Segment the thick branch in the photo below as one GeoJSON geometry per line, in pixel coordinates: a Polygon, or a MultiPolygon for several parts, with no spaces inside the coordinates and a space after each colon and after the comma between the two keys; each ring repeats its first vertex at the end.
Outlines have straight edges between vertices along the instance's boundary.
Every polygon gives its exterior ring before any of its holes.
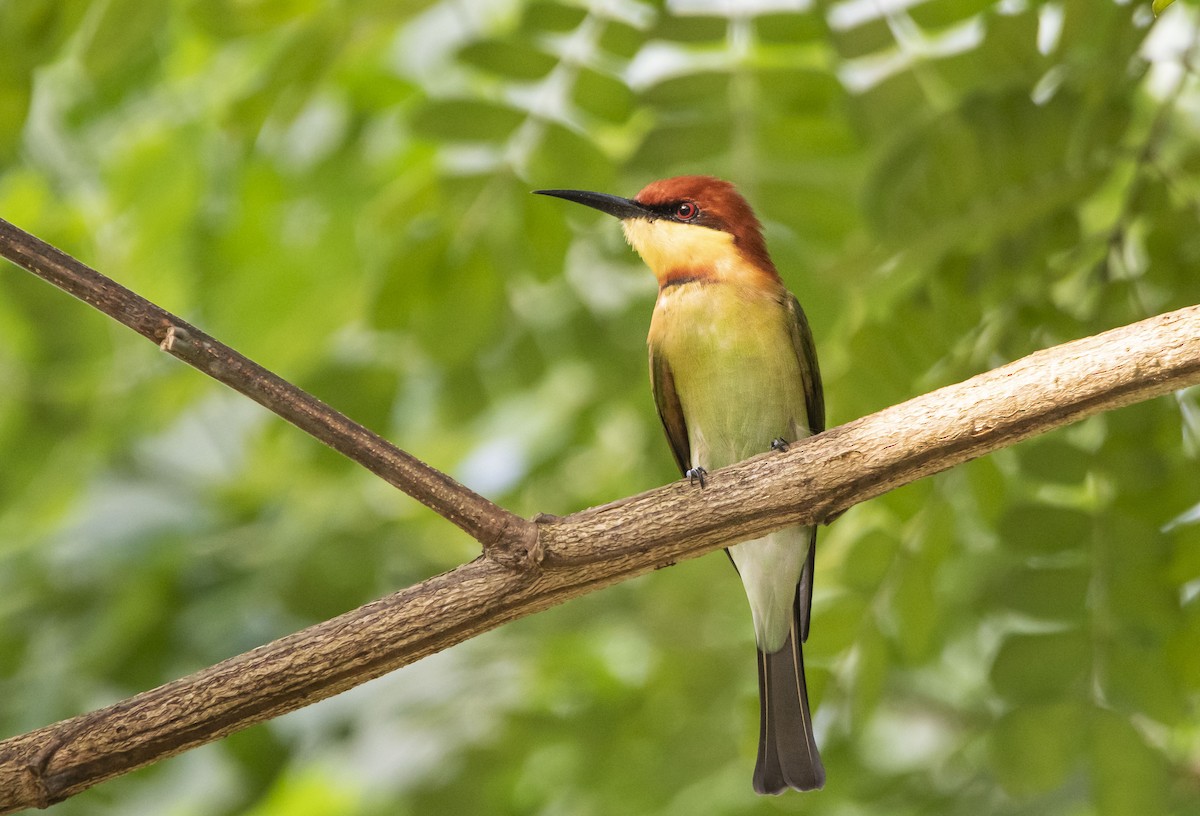
{"type": "Polygon", "coordinates": [[[335,618],[112,706],[0,742],[0,813],[52,804],[97,783],[327,697],[519,617],[662,566],[790,524],[821,521],[888,490],[1078,419],[1200,383],[1200,307],[1191,307],[1034,354],[1019,361],[839,427],[795,445],[785,454],[769,453],[710,474],[706,490],[678,482],[624,500],[537,525],[546,556],[540,566],[519,573],[483,558],[335,618]]]}
{"type": "Polygon", "coordinates": [[[535,557],[533,549],[536,534],[532,524],[498,506],[426,464],[191,325],[34,236],[0,218],[0,255],[78,298],[154,342],[169,353],[223,383],[239,391],[439,513],[477,539],[494,557],[518,562],[535,557]]]}

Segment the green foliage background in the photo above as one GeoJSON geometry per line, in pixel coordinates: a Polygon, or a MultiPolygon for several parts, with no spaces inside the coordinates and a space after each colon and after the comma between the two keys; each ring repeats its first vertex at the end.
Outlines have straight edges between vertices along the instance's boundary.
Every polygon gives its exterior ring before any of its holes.
{"type": "MultiPolygon", "coordinates": [[[[1194,74],[1197,6],[1180,1],[1154,22],[1147,3],[1077,0],[780,2],[212,0],[0,1],[0,215],[73,253],[519,513],[568,513],[676,478],[648,393],[643,342],[655,286],[609,219],[528,193],[538,187],[581,187],[630,194],[655,177],[702,171],[735,179],[764,219],[773,256],[810,315],[821,354],[831,421],[835,425],[1042,348],[1200,301],[1200,90],[1194,74]]],[[[516,623],[339,697],[98,788],[54,808],[58,814],[743,814],[1200,814],[1200,399],[1195,390],[1091,419],[852,509],[822,536],[809,667],[829,782],[824,792],[761,800],[749,790],[758,717],[749,618],[735,574],[720,555],[685,563],[516,623]]],[[[0,288],[0,734],[11,735],[118,700],[452,567],[478,552],[458,530],[294,430],[28,274],[4,264],[0,288]]]]}

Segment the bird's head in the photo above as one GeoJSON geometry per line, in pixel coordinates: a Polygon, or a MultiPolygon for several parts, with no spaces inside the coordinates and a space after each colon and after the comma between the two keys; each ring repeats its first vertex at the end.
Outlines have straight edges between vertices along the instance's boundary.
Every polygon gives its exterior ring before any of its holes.
{"type": "Polygon", "coordinates": [[[777,280],[777,273],[767,253],[759,222],[747,202],[730,182],[707,176],[682,176],[652,182],[631,199],[602,193],[574,190],[538,190],[539,194],[554,196],[592,207],[621,219],[626,238],[655,274],[661,285],[673,280],[705,278],[726,279],[765,277],[777,280]]]}

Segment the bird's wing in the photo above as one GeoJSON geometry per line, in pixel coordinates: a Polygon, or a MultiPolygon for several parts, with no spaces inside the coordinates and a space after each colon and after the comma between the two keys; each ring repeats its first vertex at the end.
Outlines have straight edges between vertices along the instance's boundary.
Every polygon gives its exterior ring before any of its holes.
{"type": "MultiPolygon", "coordinates": [[[[813,337],[807,320],[802,308],[794,295],[788,292],[784,304],[789,314],[789,325],[792,343],[800,369],[809,429],[811,433],[816,434],[824,430],[825,414],[823,390],[813,337]]],[[[809,630],[815,563],[815,550],[817,529],[814,525],[811,529],[808,552],[801,574],[797,592],[796,607],[801,643],[807,640],[809,630]]]]}
{"type": "Polygon", "coordinates": [[[814,342],[808,322],[802,308],[794,295],[788,292],[784,304],[789,314],[789,325],[792,343],[800,369],[804,391],[808,423],[810,432],[816,434],[824,430],[825,412],[823,390],[814,342]]]}
{"type": "Polygon", "coordinates": [[[690,466],[690,448],[684,413],[675,388],[673,375],[664,355],[651,346],[650,351],[650,373],[653,396],[671,448],[681,473],[686,473],[690,466]]]}

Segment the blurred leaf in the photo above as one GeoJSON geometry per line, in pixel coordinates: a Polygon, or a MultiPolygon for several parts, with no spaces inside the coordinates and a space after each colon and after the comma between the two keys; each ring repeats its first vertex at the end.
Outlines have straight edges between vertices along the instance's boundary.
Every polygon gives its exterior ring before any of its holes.
{"type": "Polygon", "coordinates": [[[1200,604],[1194,598],[1187,606],[1184,619],[1179,629],[1165,646],[1165,658],[1171,662],[1170,676],[1175,679],[1181,689],[1192,689],[1200,687],[1200,652],[1192,648],[1196,637],[1200,632],[1200,604]]]}
{"type": "Polygon", "coordinates": [[[1157,641],[1172,630],[1178,621],[1179,607],[1178,588],[1164,578],[1170,555],[1166,542],[1151,525],[1119,514],[1105,516],[1099,556],[1106,569],[1100,576],[1102,594],[1097,600],[1102,610],[1124,631],[1135,634],[1138,642],[1157,641]]]}
{"type": "Polygon", "coordinates": [[[548,2],[544,0],[524,4],[519,30],[525,31],[536,30],[558,32],[572,31],[588,14],[584,8],[557,2],[548,2]]]}
{"type": "Polygon", "coordinates": [[[32,99],[35,69],[44,61],[58,55],[64,41],[74,30],[86,9],[86,4],[79,2],[54,2],[50,0],[30,0],[30,2],[0,4],[0,50],[5,56],[0,62],[0,162],[8,164],[18,149],[32,99]]]}
{"type": "Polygon", "coordinates": [[[724,108],[729,95],[730,74],[720,71],[694,72],[680,77],[666,79],[646,89],[640,96],[641,102],[656,107],[671,108],[684,108],[694,115],[696,110],[712,107],[724,108]]]}
{"type": "Polygon", "coordinates": [[[424,104],[413,117],[412,127],[418,135],[435,140],[482,141],[506,137],[524,118],[524,114],[519,111],[504,105],[468,99],[452,100],[432,100],[424,104]]]}
{"type": "MultiPolygon", "coordinates": [[[[811,637],[817,653],[838,654],[855,643],[863,627],[866,604],[862,595],[842,591],[833,598],[814,602],[814,609],[820,610],[818,614],[823,622],[820,633],[811,637]]],[[[805,652],[812,651],[814,647],[809,647],[805,652]]]]}
{"type": "Polygon", "coordinates": [[[643,142],[634,159],[635,166],[647,174],[656,174],[662,167],[682,163],[696,163],[719,156],[725,148],[732,134],[732,125],[718,119],[706,121],[660,127],[651,132],[643,142]]]}
{"type": "Polygon", "coordinates": [[[810,70],[776,70],[755,72],[754,78],[765,95],[773,100],[775,107],[791,114],[820,114],[843,97],[844,92],[835,75],[824,71],[810,70]]]}
{"type": "Polygon", "coordinates": [[[235,37],[258,33],[295,23],[307,17],[319,9],[321,4],[312,0],[206,0],[188,9],[194,23],[212,34],[223,37],[235,37]]]}
{"type": "Polygon", "coordinates": [[[295,116],[307,101],[315,85],[325,74],[342,45],[341,34],[342,18],[329,13],[313,15],[300,24],[282,27],[278,41],[270,43],[270,55],[261,70],[252,71],[234,86],[237,96],[223,113],[224,124],[245,134],[257,135],[272,115],[286,120],[295,116]]]}
{"type": "Polygon", "coordinates": [[[303,388],[362,425],[377,431],[386,429],[390,415],[389,407],[397,387],[397,373],[393,367],[356,364],[332,364],[326,363],[308,374],[300,383],[303,388]]]}
{"type": "Polygon", "coordinates": [[[852,653],[855,657],[856,672],[853,681],[851,701],[852,712],[857,719],[864,720],[875,711],[884,694],[890,667],[889,654],[886,642],[876,629],[867,629],[854,645],[852,653]]]}
{"type": "Polygon", "coordinates": [[[1187,714],[1187,688],[1178,686],[1175,674],[1160,643],[1145,644],[1117,642],[1108,645],[1104,652],[1105,665],[1104,680],[1105,694],[1116,710],[1142,714],[1160,722],[1178,722],[1187,714]]]}
{"type": "Polygon", "coordinates": [[[989,529],[993,529],[997,519],[1003,515],[1009,499],[1008,487],[1000,468],[997,464],[995,456],[969,462],[965,467],[972,487],[971,495],[975,499],[979,521],[988,525],[989,529]]]}
{"type": "Polygon", "coordinates": [[[325,775],[314,770],[307,773],[296,773],[284,774],[276,779],[269,794],[255,807],[245,811],[246,816],[317,816],[334,813],[352,813],[356,811],[356,804],[360,798],[358,794],[325,775]]]}
{"type": "Polygon", "coordinates": [[[625,84],[614,78],[581,66],[574,88],[573,101],[581,109],[602,119],[613,122],[623,122],[628,118],[634,108],[635,97],[625,84]]]}
{"type": "Polygon", "coordinates": [[[1047,702],[1065,698],[1075,698],[1083,692],[1090,672],[1092,654],[1091,647],[1083,633],[1076,629],[1047,634],[1011,634],[1005,638],[993,663],[991,671],[991,681],[997,692],[1006,699],[1022,702],[1047,702]]]}
{"type": "Polygon", "coordinates": [[[605,24],[598,40],[599,47],[613,55],[625,59],[630,59],[638,52],[645,39],[644,34],[635,27],[621,23],[610,18],[605,24]]]}
{"type": "Polygon", "coordinates": [[[84,68],[93,79],[103,85],[113,82],[124,82],[136,73],[146,73],[153,63],[157,50],[153,39],[166,28],[169,6],[156,3],[140,3],[135,0],[109,0],[95,7],[88,38],[81,44],[80,55],[84,68]]]}
{"type": "Polygon", "coordinates": [[[882,17],[876,17],[846,29],[833,31],[833,41],[844,59],[852,59],[866,56],[878,51],[891,48],[894,41],[888,21],[882,17]]]}
{"type": "Polygon", "coordinates": [[[1091,538],[1092,521],[1088,515],[1072,509],[1035,504],[1013,504],[1005,512],[998,524],[998,533],[1005,547],[1028,554],[1046,554],[1083,547],[1091,538]]]}
{"type": "Polygon", "coordinates": [[[926,658],[937,643],[935,632],[939,617],[937,605],[931,601],[935,594],[931,565],[927,559],[910,557],[899,560],[891,578],[889,587],[891,596],[889,627],[894,645],[909,663],[926,658]]]}
{"type": "Polygon", "coordinates": [[[814,40],[826,34],[828,30],[820,14],[813,12],[794,14],[765,14],[754,18],[756,36],[764,42],[786,44],[802,43],[814,40]]]}
{"type": "Polygon", "coordinates": [[[658,38],[680,42],[693,42],[720,41],[725,39],[729,23],[724,17],[697,15],[661,14],[652,33],[658,38]]]}
{"type": "Polygon", "coordinates": [[[1062,784],[1081,761],[1084,748],[1088,743],[1088,728],[1087,711],[1072,703],[1057,703],[1046,705],[1030,705],[1013,708],[996,722],[991,735],[991,754],[1002,785],[1013,795],[1018,797],[1047,792],[1062,784]]]}
{"type": "Polygon", "coordinates": [[[1079,484],[1087,475],[1090,468],[1091,456],[1077,447],[1053,438],[1042,438],[1030,444],[1017,447],[1022,470],[1037,481],[1066,484],[1079,484]]]}
{"type": "MultiPolygon", "coordinates": [[[[911,128],[921,125],[908,114],[912,111],[924,109],[924,92],[913,72],[900,71],[887,76],[851,97],[852,110],[857,126],[879,139],[885,131],[889,136],[877,152],[880,158],[894,146],[893,142],[898,136],[897,123],[902,123],[911,128]]],[[[870,197],[872,193],[868,191],[865,201],[867,212],[871,211],[874,203],[870,197]]]]}
{"type": "Polygon", "coordinates": [[[286,754],[286,743],[280,739],[269,723],[252,727],[230,735],[222,740],[220,744],[222,751],[229,753],[237,762],[240,768],[255,781],[256,787],[267,788],[279,774],[285,770],[287,764],[282,761],[286,754]]]}
{"type": "Polygon", "coordinates": [[[532,178],[554,180],[552,184],[581,189],[604,189],[611,186],[612,164],[595,144],[579,133],[553,123],[545,123],[540,149],[531,157],[528,170],[532,178]]]}
{"type": "Polygon", "coordinates": [[[994,5],[994,0],[969,0],[965,3],[960,0],[931,0],[914,5],[908,12],[914,22],[926,29],[938,29],[947,27],[987,10],[994,5]]]}
{"type": "Polygon", "coordinates": [[[1092,573],[1087,569],[1071,567],[1044,567],[1027,567],[1017,568],[998,576],[992,596],[994,604],[999,608],[1008,609],[1040,619],[1066,622],[1082,620],[1088,613],[1087,602],[1092,573]]]}
{"type": "Polygon", "coordinates": [[[19,138],[21,128],[24,123],[31,96],[29,85],[22,79],[15,78],[7,81],[0,79],[0,159],[5,158],[13,151],[19,138]]]}
{"type": "Polygon", "coordinates": [[[877,589],[891,568],[898,551],[899,544],[895,537],[879,530],[858,537],[853,543],[843,563],[843,574],[840,579],[846,586],[869,592],[877,589]]]}
{"type": "Polygon", "coordinates": [[[1161,757],[1125,719],[1102,709],[1096,709],[1092,715],[1088,734],[1092,766],[1091,782],[1095,792],[1097,812],[1103,816],[1132,816],[1136,814],[1171,812],[1168,802],[1167,770],[1161,757]]]}
{"type": "Polygon", "coordinates": [[[327,540],[316,546],[305,548],[305,557],[286,576],[281,576],[278,585],[279,598],[287,610],[301,620],[316,622],[334,617],[372,599],[371,593],[375,586],[374,575],[360,567],[365,559],[356,556],[361,543],[350,536],[339,540],[327,540]]]}
{"type": "Polygon", "coordinates": [[[545,76],[558,63],[554,57],[539,50],[528,43],[505,40],[491,39],[470,43],[459,51],[458,58],[468,64],[495,74],[519,80],[534,80],[545,76]]]}

